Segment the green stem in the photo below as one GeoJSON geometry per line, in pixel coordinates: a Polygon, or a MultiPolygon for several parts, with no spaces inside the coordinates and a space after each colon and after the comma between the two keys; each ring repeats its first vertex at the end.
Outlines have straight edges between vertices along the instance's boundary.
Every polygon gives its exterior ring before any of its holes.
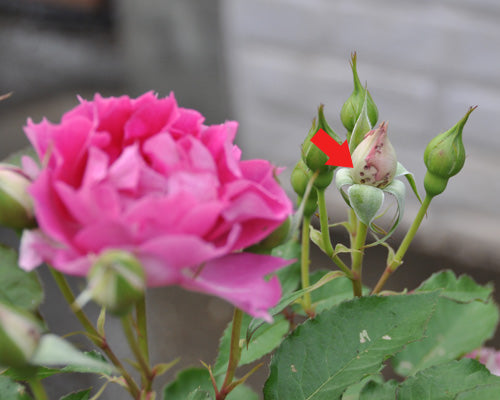
{"type": "Polygon", "coordinates": [[[227,389],[231,384],[234,378],[236,369],[238,365],[240,358],[241,354],[240,341],[240,335],[241,327],[242,323],[243,313],[240,309],[236,308],[234,310],[233,317],[231,334],[230,349],[229,360],[225,378],[222,386],[220,391],[216,394],[216,400],[224,400],[229,392],[227,389]]]}
{"type": "Polygon", "coordinates": [[[353,292],[356,297],[362,297],[362,266],[364,251],[363,253],[363,248],[365,244],[368,230],[368,226],[359,220],[357,227],[356,235],[354,239],[352,258],[352,274],[353,292]]]}
{"type": "Polygon", "coordinates": [[[345,273],[347,277],[351,278],[352,276],[351,272],[348,266],[336,255],[333,247],[328,224],[328,216],[325,198],[325,189],[317,189],[318,197],[318,205],[320,221],[320,225],[323,244],[323,249],[328,257],[345,273]]]}
{"type": "Polygon", "coordinates": [[[31,390],[35,400],[48,400],[48,397],[46,392],[40,380],[38,379],[30,379],[29,381],[28,379],[28,384],[31,390]]]}
{"type": "Polygon", "coordinates": [[[75,297],[70,287],[63,274],[53,268],[49,268],[52,274],[52,275],[65,299],[70,306],[71,309],[86,331],[93,343],[103,351],[115,366],[127,383],[130,392],[134,398],[139,398],[140,394],[140,389],[130,375],[126,370],[123,365],[110,348],[104,336],[100,335],[96,329],[81,308],[75,305],[75,297]]]}
{"type": "Polygon", "coordinates": [[[143,384],[147,392],[151,391],[152,383],[154,376],[148,363],[145,359],[142,352],[139,344],[135,337],[133,328],[134,322],[130,313],[126,316],[121,318],[123,330],[130,348],[139,365],[143,384]]]}
{"type": "Polygon", "coordinates": [[[385,270],[372,292],[372,294],[376,294],[380,292],[385,283],[391,274],[402,264],[402,260],[412,241],[423,219],[426,214],[432,198],[431,196],[427,195],[422,203],[420,208],[410,228],[406,234],[396,253],[391,263],[387,265],[385,270]]]}
{"type": "Polygon", "coordinates": [[[138,339],[139,347],[144,358],[147,363],[149,363],[149,356],[148,337],[147,324],[146,301],[146,295],[136,304],[136,315],[138,331],[138,339]]]}
{"type": "MultiPolygon", "coordinates": [[[[301,271],[302,289],[307,289],[310,285],[309,274],[310,252],[310,224],[311,216],[304,216],[303,220],[302,231],[301,245],[302,249],[301,256],[301,271]]],[[[313,315],[314,311],[312,309],[310,292],[304,294],[303,299],[303,307],[305,312],[309,315],[313,315]]]]}

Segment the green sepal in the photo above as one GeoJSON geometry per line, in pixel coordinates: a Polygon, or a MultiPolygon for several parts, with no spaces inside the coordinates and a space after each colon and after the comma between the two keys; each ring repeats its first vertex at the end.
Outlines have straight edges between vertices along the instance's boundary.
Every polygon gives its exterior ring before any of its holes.
{"type": "Polygon", "coordinates": [[[352,155],[355,149],[364,138],[365,134],[371,130],[373,126],[371,124],[368,116],[367,103],[367,92],[365,88],[365,93],[363,105],[360,114],[352,131],[351,136],[349,142],[349,148],[352,155]]]}
{"type": "Polygon", "coordinates": [[[395,178],[401,176],[405,176],[413,192],[421,204],[422,200],[418,192],[418,190],[412,173],[407,170],[399,161],[397,164],[397,168],[395,176],[395,178]]]}
{"type": "Polygon", "coordinates": [[[347,192],[351,206],[359,220],[368,226],[372,228],[372,222],[376,217],[384,201],[384,194],[382,190],[373,186],[358,184],[354,184],[349,187],[347,192]]]}

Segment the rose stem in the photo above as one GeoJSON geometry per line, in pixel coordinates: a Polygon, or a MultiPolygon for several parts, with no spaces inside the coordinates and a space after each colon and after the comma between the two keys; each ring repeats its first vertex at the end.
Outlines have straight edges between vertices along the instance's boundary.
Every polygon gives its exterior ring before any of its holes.
{"type": "Polygon", "coordinates": [[[354,252],[352,254],[352,274],[353,294],[357,297],[362,297],[362,270],[363,254],[363,247],[365,243],[368,229],[368,226],[361,221],[359,219],[356,234],[354,238],[354,243],[353,248],[354,252]]]}
{"type": "Polygon", "coordinates": [[[147,363],[149,363],[148,335],[147,330],[147,325],[146,302],[146,295],[136,304],[136,315],[138,331],[138,339],[139,347],[144,358],[147,363]]]}
{"type": "Polygon", "coordinates": [[[241,354],[240,343],[240,334],[242,322],[243,312],[239,309],[235,307],[233,315],[232,328],[231,332],[230,351],[228,365],[225,378],[220,391],[216,394],[216,400],[224,400],[229,392],[226,390],[232,382],[234,378],[235,372],[239,362],[241,354]]]}
{"type": "Polygon", "coordinates": [[[422,203],[420,208],[411,226],[406,234],[395,255],[391,263],[387,265],[387,266],[376,285],[371,294],[377,294],[379,293],[389,277],[402,263],[402,260],[419,227],[426,213],[432,199],[432,196],[427,195],[422,203]]]}
{"type": "Polygon", "coordinates": [[[134,322],[131,314],[129,313],[128,315],[121,318],[122,325],[124,333],[130,348],[132,351],[140,367],[142,378],[142,382],[147,392],[150,392],[153,379],[154,379],[154,375],[148,363],[145,358],[135,337],[133,328],[134,322]]]}
{"type": "Polygon", "coordinates": [[[351,278],[352,276],[351,270],[345,264],[337,255],[334,255],[334,250],[332,245],[328,223],[328,217],[326,204],[325,197],[325,189],[318,189],[318,202],[320,222],[321,233],[322,237],[324,250],[328,257],[345,273],[347,277],[351,278]]]}
{"type": "Polygon", "coordinates": [[[30,379],[29,381],[28,379],[28,384],[34,396],[35,400],[48,400],[48,397],[46,392],[40,380],[41,379],[30,379]]]}
{"type": "MultiPolygon", "coordinates": [[[[307,289],[310,285],[309,275],[310,251],[310,224],[311,216],[304,216],[303,219],[301,245],[302,249],[301,256],[301,271],[302,289],[307,289]]],[[[303,307],[305,312],[310,316],[314,315],[311,305],[311,297],[309,291],[303,295],[303,307]]]]}
{"type": "Polygon", "coordinates": [[[81,308],[75,305],[75,297],[63,274],[53,268],[49,268],[60,290],[71,309],[86,331],[90,340],[104,352],[115,366],[127,383],[130,392],[134,398],[138,398],[140,395],[140,389],[109,346],[105,338],[101,335],[98,332],[81,308]]]}

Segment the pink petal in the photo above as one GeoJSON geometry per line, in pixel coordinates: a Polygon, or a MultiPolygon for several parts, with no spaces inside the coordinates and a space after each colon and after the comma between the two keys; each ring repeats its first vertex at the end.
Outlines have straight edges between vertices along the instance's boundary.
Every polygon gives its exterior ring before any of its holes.
{"type": "Polygon", "coordinates": [[[246,253],[237,253],[228,255],[208,262],[198,269],[192,269],[186,272],[180,285],[187,289],[215,295],[228,301],[252,316],[273,322],[268,310],[277,304],[281,296],[281,288],[278,278],[275,276],[266,281],[265,276],[291,263],[292,261],[269,256],[246,253]]]}

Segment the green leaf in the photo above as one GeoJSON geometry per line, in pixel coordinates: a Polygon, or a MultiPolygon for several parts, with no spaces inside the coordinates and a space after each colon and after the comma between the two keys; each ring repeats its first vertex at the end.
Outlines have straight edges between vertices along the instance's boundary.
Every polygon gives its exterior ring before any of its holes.
{"type": "Polygon", "coordinates": [[[350,203],[358,218],[366,225],[372,227],[371,223],[376,217],[384,201],[384,194],[382,190],[376,187],[368,185],[355,184],[350,186],[347,191],[350,203]]]}
{"type": "Polygon", "coordinates": [[[31,362],[36,365],[46,366],[63,365],[69,365],[73,370],[78,369],[78,372],[88,372],[104,374],[108,375],[114,372],[114,367],[110,364],[101,359],[97,359],[95,355],[91,355],[79,351],[75,347],[65,340],[53,334],[44,334],[41,339],[36,352],[33,357],[31,362]]]}
{"type": "Polygon", "coordinates": [[[91,397],[90,396],[91,389],[87,389],[85,390],[80,391],[72,393],[71,393],[60,398],[62,399],[59,400],[87,400],[91,397]]]}
{"type": "Polygon", "coordinates": [[[35,271],[27,272],[21,269],[18,265],[18,256],[16,251],[8,247],[0,245],[0,300],[29,311],[35,311],[39,306],[43,300],[43,290],[35,271]]]}
{"type": "Polygon", "coordinates": [[[499,397],[500,377],[495,376],[490,374],[488,370],[481,364],[475,360],[469,359],[464,359],[457,361],[453,361],[426,369],[409,378],[399,386],[397,400],[438,400],[471,399],[478,400],[493,399],[497,400],[499,397]],[[480,393],[490,393],[494,386],[496,389],[496,397],[483,397],[480,393]]]}
{"type": "Polygon", "coordinates": [[[188,395],[187,400],[212,400],[213,398],[208,392],[200,389],[196,389],[188,395]]]}
{"type": "Polygon", "coordinates": [[[359,298],[344,302],[318,315],[315,319],[306,321],[284,340],[273,357],[270,368],[270,375],[264,387],[264,396],[266,400],[333,400],[340,399],[343,392],[350,386],[368,375],[378,373],[384,360],[409,343],[422,338],[426,324],[432,314],[437,298],[436,293],[400,296],[373,296],[359,298]]]}
{"type": "Polygon", "coordinates": [[[489,283],[483,286],[478,284],[470,277],[466,275],[463,275],[457,278],[454,272],[450,270],[444,270],[434,274],[420,285],[415,291],[418,292],[423,292],[441,289],[440,296],[459,302],[463,302],[465,303],[477,300],[477,301],[488,302],[491,298],[494,288],[492,283],[489,283]]]}
{"type": "Polygon", "coordinates": [[[393,380],[386,382],[385,384],[379,381],[378,382],[371,380],[362,389],[358,400],[396,400],[396,392],[398,383],[393,380]]]}
{"type": "Polygon", "coordinates": [[[479,347],[494,334],[499,317],[498,307],[492,302],[487,300],[491,297],[492,289],[491,285],[481,286],[468,277],[464,276],[457,278],[451,271],[445,271],[433,275],[418,287],[415,292],[425,293],[431,290],[439,291],[440,297],[434,314],[428,324],[427,337],[420,342],[410,344],[400,353],[394,357],[393,365],[396,372],[404,376],[413,374],[418,371],[440,363],[455,359],[479,347]]]}
{"type": "Polygon", "coordinates": [[[360,394],[361,391],[366,384],[373,381],[380,382],[382,385],[384,382],[383,377],[379,374],[375,375],[370,375],[364,378],[358,382],[348,387],[345,391],[342,396],[342,400],[359,400],[360,394]]]}
{"type": "MultiPolygon", "coordinates": [[[[289,322],[281,315],[275,316],[273,324],[263,324],[255,333],[247,343],[246,333],[252,318],[246,314],[244,314],[240,333],[241,357],[238,365],[240,366],[248,364],[257,360],[274,350],[281,342],[284,336],[288,333],[289,327],[289,322]]],[[[216,376],[226,373],[229,357],[232,325],[231,321],[224,331],[220,343],[218,356],[212,373],[216,376]]]]}
{"type": "Polygon", "coordinates": [[[300,267],[301,245],[295,240],[293,239],[273,249],[271,255],[285,259],[296,259],[297,261],[277,271],[276,275],[277,275],[280,281],[282,289],[282,296],[283,296],[296,290],[300,282],[300,267]]]}
{"type": "Polygon", "coordinates": [[[403,376],[412,375],[421,370],[437,364],[452,360],[479,347],[494,334],[498,320],[498,310],[495,304],[478,302],[466,303],[459,303],[446,298],[440,298],[436,306],[436,310],[428,325],[426,338],[421,341],[409,344],[403,351],[394,357],[393,364],[395,371],[403,376]]]}
{"type": "MultiPolygon", "coordinates": [[[[198,368],[189,368],[182,371],[177,375],[176,379],[165,387],[163,393],[163,398],[166,400],[185,400],[191,395],[199,395],[195,392],[206,392],[210,394],[210,396],[214,397],[215,393],[211,382],[209,373],[206,369],[198,368]]],[[[258,400],[258,395],[249,388],[242,384],[235,388],[226,398],[228,400],[258,400]]],[[[198,396],[193,398],[198,400],[198,396]]],[[[219,386],[222,383],[218,382],[219,386]]]]}
{"type": "Polygon", "coordinates": [[[32,398],[27,392],[26,388],[16,382],[5,376],[0,375],[0,399],[11,400],[31,400],[32,398]]]}

